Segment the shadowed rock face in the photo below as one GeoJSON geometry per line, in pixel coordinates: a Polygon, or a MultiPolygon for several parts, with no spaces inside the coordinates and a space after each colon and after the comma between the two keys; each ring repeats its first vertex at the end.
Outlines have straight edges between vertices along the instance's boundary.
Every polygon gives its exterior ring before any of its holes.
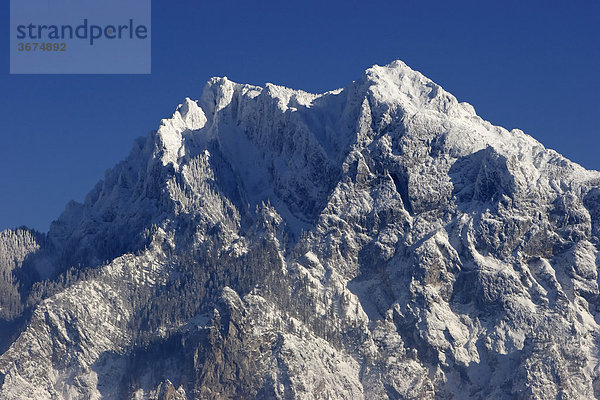
{"type": "Polygon", "coordinates": [[[600,173],[581,168],[518,130],[508,131],[480,119],[469,104],[461,103],[427,78],[398,61],[368,69],[361,79],[341,90],[315,95],[269,84],[264,87],[237,84],[224,78],[211,78],[198,102],[188,99],[146,139],[137,140],[129,157],[109,171],[82,204],[70,203],[46,236],[22,229],[0,233],[0,326],[4,327],[0,360],[0,398],[96,398],[185,399],[259,398],[287,399],[562,398],[585,399],[600,397],[598,358],[600,173]]]}

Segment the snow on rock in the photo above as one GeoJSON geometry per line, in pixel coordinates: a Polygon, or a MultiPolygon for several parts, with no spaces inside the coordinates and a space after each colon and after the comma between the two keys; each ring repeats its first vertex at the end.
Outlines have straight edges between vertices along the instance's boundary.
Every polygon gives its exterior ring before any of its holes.
{"type": "Polygon", "coordinates": [[[404,398],[587,399],[600,397],[599,336],[600,173],[583,169],[519,130],[508,131],[481,119],[471,107],[401,61],[369,68],[359,80],[341,89],[317,95],[267,83],[264,87],[239,84],[225,78],[210,79],[198,101],[187,99],[147,138],[136,141],[129,157],[109,171],[82,204],[70,203],[45,237],[19,230],[0,233],[3,296],[0,312],[3,324],[21,318],[26,323],[5,338],[7,350],[0,357],[0,397],[5,398],[282,398],[404,398]]]}

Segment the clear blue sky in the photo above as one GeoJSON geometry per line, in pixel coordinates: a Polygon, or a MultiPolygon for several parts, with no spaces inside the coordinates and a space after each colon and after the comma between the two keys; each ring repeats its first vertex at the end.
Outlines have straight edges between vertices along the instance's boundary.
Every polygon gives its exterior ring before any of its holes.
{"type": "MultiPolygon", "coordinates": [[[[179,1],[153,0],[152,5],[152,75],[9,75],[8,27],[4,31],[5,38],[1,54],[4,70],[0,75],[0,110],[2,117],[0,156],[0,229],[26,225],[45,232],[70,199],[81,201],[107,169],[127,155],[134,139],[158,127],[159,120],[169,116],[184,97],[199,98],[204,82],[213,76],[227,76],[234,81],[261,84],[271,82],[318,93],[343,86],[360,77],[364,69],[399,58],[443,86],[461,100],[470,102],[482,117],[507,128],[518,128],[587,168],[600,169],[600,1],[332,1],[179,1]]],[[[2,11],[6,28],[9,16],[8,0],[3,2],[2,11]]]]}

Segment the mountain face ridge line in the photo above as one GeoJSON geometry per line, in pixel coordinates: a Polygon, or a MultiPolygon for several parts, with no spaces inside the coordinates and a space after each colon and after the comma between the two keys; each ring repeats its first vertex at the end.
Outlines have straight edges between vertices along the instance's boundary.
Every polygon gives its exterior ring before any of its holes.
{"type": "Polygon", "coordinates": [[[317,95],[267,83],[264,87],[235,83],[226,78],[210,78],[197,102],[188,98],[146,138],[137,139],[128,157],[107,172],[82,203],[70,202],[46,235],[23,228],[0,232],[0,399],[77,399],[81,398],[190,399],[262,398],[269,399],[401,399],[454,398],[495,399],[600,398],[599,327],[600,172],[586,170],[517,129],[509,131],[481,119],[473,109],[400,60],[367,69],[360,79],[343,88],[317,95]]]}

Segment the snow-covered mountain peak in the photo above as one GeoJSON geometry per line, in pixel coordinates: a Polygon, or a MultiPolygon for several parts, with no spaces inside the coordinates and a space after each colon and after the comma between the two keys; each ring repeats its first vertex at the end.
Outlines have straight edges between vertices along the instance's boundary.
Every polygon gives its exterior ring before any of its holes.
{"type": "Polygon", "coordinates": [[[107,172],[82,204],[71,202],[46,236],[22,230],[0,236],[0,286],[0,328],[10,328],[0,341],[8,350],[0,356],[0,398],[87,398],[311,398],[370,399],[495,398],[500,399],[599,398],[600,295],[598,273],[600,262],[600,173],[581,168],[517,129],[510,131],[478,118],[473,109],[400,61],[367,69],[362,78],[337,91],[313,94],[268,83],[262,87],[236,83],[224,77],[209,79],[198,101],[186,98],[155,132],[135,142],[129,157],[107,172]]]}
{"type": "Polygon", "coordinates": [[[177,108],[177,112],[178,112],[187,127],[191,130],[195,130],[199,129],[203,127],[207,121],[207,119],[202,109],[198,104],[197,101],[194,101],[187,97],[182,104],[177,108]]]}
{"type": "Polygon", "coordinates": [[[185,150],[183,140],[183,135],[188,131],[195,131],[204,127],[207,122],[207,118],[203,110],[196,101],[186,98],[183,103],[179,105],[171,118],[162,120],[156,136],[158,155],[164,165],[171,163],[177,170],[179,158],[185,154],[185,150]]]}
{"type": "Polygon", "coordinates": [[[202,91],[199,101],[200,106],[202,107],[208,119],[212,122],[215,115],[222,109],[230,104],[236,93],[252,98],[258,95],[262,92],[263,88],[253,85],[236,83],[230,80],[226,77],[213,77],[207,81],[202,91]]]}
{"type": "Polygon", "coordinates": [[[427,111],[441,112],[450,116],[475,116],[475,112],[472,106],[467,103],[459,103],[457,99],[437,84],[417,71],[413,70],[400,60],[397,60],[384,66],[375,65],[364,72],[363,80],[374,99],[376,104],[395,105],[400,105],[405,113],[410,114],[427,111]]]}

